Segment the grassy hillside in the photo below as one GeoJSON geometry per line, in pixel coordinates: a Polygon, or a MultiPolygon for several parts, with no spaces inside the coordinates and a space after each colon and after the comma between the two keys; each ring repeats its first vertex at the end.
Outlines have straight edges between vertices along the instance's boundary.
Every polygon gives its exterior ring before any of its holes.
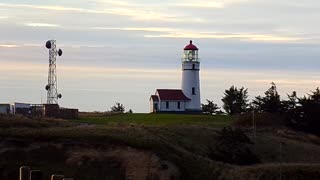
{"type": "MultiPolygon", "coordinates": [[[[0,151],[0,170],[13,174],[17,172],[15,168],[21,165],[29,165],[47,170],[57,170],[74,177],[88,167],[88,174],[95,175],[100,167],[101,171],[110,172],[114,179],[121,179],[121,169],[114,170],[108,166],[102,168],[102,164],[109,164],[110,158],[99,160],[91,159],[87,160],[89,164],[83,164],[83,160],[76,161],[76,166],[68,164],[67,157],[71,156],[67,152],[74,151],[74,146],[90,149],[90,151],[97,150],[104,152],[115,146],[123,150],[129,147],[156,154],[163,160],[171,162],[176,165],[181,173],[181,179],[187,180],[220,179],[238,179],[237,176],[241,179],[277,179],[277,175],[268,175],[269,173],[278,174],[280,163],[279,143],[284,142],[281,157],[284,166],[283,179],[289,179],[293,176],[297,179],[318,179],[320,159],[320,145],[315,140],[309,141],[308,135],[291,132],[290,136],[284,136],[283,131],[258,129],[257,138],[250,137],[250,131],[246,132],[255,144],[251,147],[261,160],[261,164],[249,166],[239,166],[223,163],[210,158],[210,148],[216,136],[216,130],[232,124],[233,117],[224,116],[153,114],[128,114],[101,116],[103,115],[87,115],[72,121],[48,119],[37,119],[0,117],[0,135],[3,147],[17,147],[13,149],[0,151]],[[31,144],[36,144],[33,157],[37,157],[37,161],[31,161],[29,156],[24,153],[31,149],[31,144]],[[51,162],[48,156],[52,156],[52,143],[57,145],[55,163],[51,162]],[[5,141],[12,142],[7,146],[3,145],[5,141]],[[39,151],[42,155],[36,156],[39,151]],[[42,147],[38,151],[36,147],[42,147]],[[40,144],[45,144],[43,148],[40,144]]],[[[87,177],[79,177],[84,180],[91,179],[100,179],[87,177]]]]}
{"type": "Polygon", "coordinates": [[[214,126],[221,127],[226,126],[231,124],[232,120],[231,116],[218,115],[220,116],[198,115],[194,115],[172,114],[148,114],[139,113],[135,114],[111,114],[107,115],[103,114],[93,114],[92,116],[88,115],[82,116],[80,114],[80,119],[73,122],[78,122],[94,124],[116,125],[119,124],[128,124],[149,125],[155,126],[176,125],[199,125],[214,126]]]}

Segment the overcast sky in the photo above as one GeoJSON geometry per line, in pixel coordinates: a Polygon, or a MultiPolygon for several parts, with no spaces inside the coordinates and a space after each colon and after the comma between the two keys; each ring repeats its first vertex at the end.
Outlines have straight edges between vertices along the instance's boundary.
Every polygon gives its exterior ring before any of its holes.
{"type": "Polygon", "coordinates": [[[44,1],[34,0],[0,0],[0,103],[13,102],[23,102],[38,103],[46,101],[45,86],[47,82],[48,62],[48,50],[43,46],[48,39],[56,39],[58,48],[62,49],[64,53],[58,60],[58,88],[63,97],[60,101],[60,106],[79,108],[83,111],[106,111],[116,102],[120,102],[135,112],[148,112],[149,97],[158,88],[180,88],[181,80],[181,57],[184,46],[188,44],[190,39],[198,46],[201,59],[201,100],[211,99],[220,105],[224,90],[232,85],[243,86],[249,89],[250,98],[264,93],[272,81],[276,83],[283,98],[295,89],[302,96],[319,86],[320,80],[320,26],[318,22],[320,18],[320,0],[210,0],[205,1],[167,0],[158,1],[146,0],[117,1],[113,0],[48,0],[44,1]]]}

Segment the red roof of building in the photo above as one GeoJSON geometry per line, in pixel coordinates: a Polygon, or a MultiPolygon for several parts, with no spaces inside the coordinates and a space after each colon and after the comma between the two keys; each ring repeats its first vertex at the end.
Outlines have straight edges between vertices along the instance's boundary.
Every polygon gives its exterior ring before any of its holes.
{"type": "Polygon", "coordinates": [[[157,91],[159,95],[159,99],[162,100],[177,100],[186,101],[191,100],[181,91],[183,90],[177,89],[157,89],[157,91]]]}
{"type": "Polygon", "coordinates": [[[159,99],[157,95],[151,95],[151,100],[152,98],[153,102],[155,102],[159,101],[159,99]]]}
{"type": "Polygon", "coordinates": [[[194,45],[192,44],[192,40],[190,40],[190,44],[186,46],[185,46],[184,50],[198,50],[198,48],[194,45]]]}

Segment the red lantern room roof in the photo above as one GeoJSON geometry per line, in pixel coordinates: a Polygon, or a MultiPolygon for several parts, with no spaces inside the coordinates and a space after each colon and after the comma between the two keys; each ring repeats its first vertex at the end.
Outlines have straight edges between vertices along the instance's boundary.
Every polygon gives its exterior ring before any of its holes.
{"type": "Polygon", "coordinates": [[[184,50],[198,50],[198,48],[194,45],[192,44],[192,40],[190,40],[190,44],[186,46],[185,46],[184,50]]]}

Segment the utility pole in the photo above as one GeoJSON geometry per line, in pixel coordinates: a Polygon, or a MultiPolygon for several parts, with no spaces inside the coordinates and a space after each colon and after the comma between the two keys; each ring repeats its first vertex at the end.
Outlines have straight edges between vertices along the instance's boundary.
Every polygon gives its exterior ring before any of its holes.
{"type": "Polygon", "coordinates": [[[256,138],[256,129],[255,114],[255,108],[253,103],[251,103],[252,109],[252,125],[253,133],[253,137],[256,138]]]}
{"type": "Polygon", "coordinates": [[[281,148],[283,148],[283,144],[284,144],[281,140],[279,145],[280,147],[279,146],[280,150],[280,168],[279,166],[280,171],[280,175],[279,179],[282,180],[282,164],[283,160],[282,153],[283,149],[281,148]]]}

